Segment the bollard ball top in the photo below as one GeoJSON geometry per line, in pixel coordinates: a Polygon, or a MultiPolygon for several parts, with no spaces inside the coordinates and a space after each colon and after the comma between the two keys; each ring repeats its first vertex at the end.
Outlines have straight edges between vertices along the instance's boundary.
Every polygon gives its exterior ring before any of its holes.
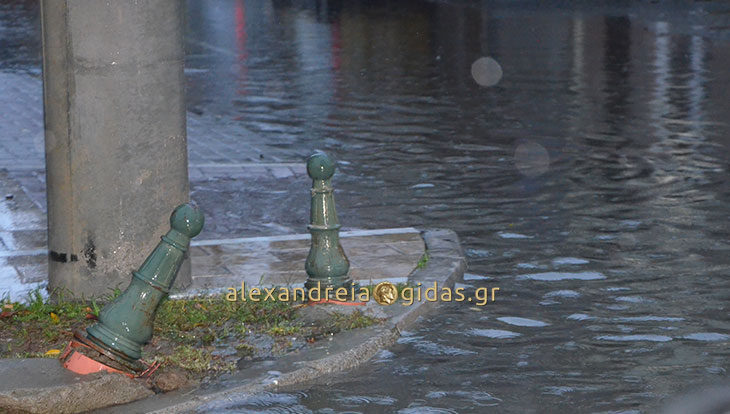
{"type": "Polygon", "coordinates": [[[308,174],[312,179],[319,180],[327,180],[333,176],[335,169],[335,165],[334,160],[325,153],[320,151],[317,151],[307,159],[307,170],[308,174]]]}
{"type": "Polygon", "coordinates": [[[186,203],[176,207],[171,216],[170,221],[171,227],[177,231],[186,235],[187,237],[192,238],[198,235],[202,230],[204,223],[204,216],[195,203],[186,203]]]}

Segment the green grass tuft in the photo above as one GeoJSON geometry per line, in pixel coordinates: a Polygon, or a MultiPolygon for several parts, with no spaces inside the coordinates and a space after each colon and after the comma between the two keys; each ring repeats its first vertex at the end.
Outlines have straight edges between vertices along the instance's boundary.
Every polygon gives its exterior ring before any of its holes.
{"type": "Polygon", "coordinates": [[[429,254],[426,251],[419,260],[416,266],[417,269],[421,269],[425,268],[430,258],[429,254]]]}

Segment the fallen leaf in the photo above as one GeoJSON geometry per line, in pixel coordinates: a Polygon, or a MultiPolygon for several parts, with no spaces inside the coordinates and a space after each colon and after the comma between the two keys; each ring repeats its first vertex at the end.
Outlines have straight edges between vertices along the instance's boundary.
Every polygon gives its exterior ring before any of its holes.
{"type": "Polygon", "coordinates": [[[3,305],[3,308],[6,309],[13,309],[14,305],[11,303],[7,303],[3,305]]]}
{"type": "Polygon", "coordinates": [[[60,319],[57,314],[56,314],[52,312],[50,314],[51,320],[52,318],[53,323],[59,323],[60,321],[60,319]]]}
{"type": "Polygon", "coordinates": [[[0,319],[5,318],[9,318],[16,314],[18,312],[13,312],[6,310],[0,313],[0,319]]]}
{"type": "Polygon", "coordinates": [[[58,355],[62,352],[60,350],[56,349],[50,349],[44,354],[47,356],[53,356],[58,355]]]}
{"type": "Polygon", "coordinates": [[[98,317],[95,315],[91,313],[87,313],[85,316],[85,319],[96,320],[98,320],[98,317]]]}

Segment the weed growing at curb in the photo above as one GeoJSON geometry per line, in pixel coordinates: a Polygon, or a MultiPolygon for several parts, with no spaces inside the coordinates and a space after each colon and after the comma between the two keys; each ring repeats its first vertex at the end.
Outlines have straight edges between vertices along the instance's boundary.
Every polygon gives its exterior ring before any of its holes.
{"type": "MultiPolygon", "coordinates": [[[[188,371],[194,379],[207,375],[234,370],[239,359],[249,359],[275,357],[340,331],[367,327],[382,322],[358,311],[348,314],[334,313],[331,318],[316,325],[306,325],[297,319],[297,311],[303,304],[280,301],[228,301],[220,295],[161,301],[156,314],[153,339],[143,348],[143,359],[149,361],[155,360],[188,371]]],[[[38,289],[30,293],[25,302],[12,302],[6,298],[0,300],[0,358],[33,358],[42,357],[57,358],[71,339],[73,329],[82,330],[96,322],[102,306],[122,293],[117,289],[104,298],[87,300],[72,300],[72,296],[56,295],[55,301],[44,297],[38,289]]]]}
{"type": "Polygon", "coordinates": [[[419,260],[416,266],[417,269],[421,269],[425,268],[430,258],[428,252],[425,252],[419,260]]]}

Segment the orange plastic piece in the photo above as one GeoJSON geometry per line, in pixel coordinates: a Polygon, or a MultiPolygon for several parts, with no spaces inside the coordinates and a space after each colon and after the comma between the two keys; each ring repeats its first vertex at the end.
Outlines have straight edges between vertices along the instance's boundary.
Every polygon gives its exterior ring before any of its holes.
{"type": "Polygon", "coordinates": [[[75,373],[85,375],[103,371],[123,374],[131,378],[136,378],[149,376],[159,368],[160,363],[156,362],[152,364],[147,364],[147,369],[137,375],[121,371],[99,362],[73,349],[79,347],[92,348],[82,343],[72,339],[62,354],[59,358],[62,361],[63,367],[75,373]]]}
{"type": "Polygon", "coordinates": [[[102,371],[113,372],[123,374],[134,379],[134,375],[115,369],[92,359],[74,350],[74,348],[87,346],[74,340],[72,340],[67,346],[65,350],[59,359],[63,362],[63,367],[73,372],[84,375],[102,371]]]}

